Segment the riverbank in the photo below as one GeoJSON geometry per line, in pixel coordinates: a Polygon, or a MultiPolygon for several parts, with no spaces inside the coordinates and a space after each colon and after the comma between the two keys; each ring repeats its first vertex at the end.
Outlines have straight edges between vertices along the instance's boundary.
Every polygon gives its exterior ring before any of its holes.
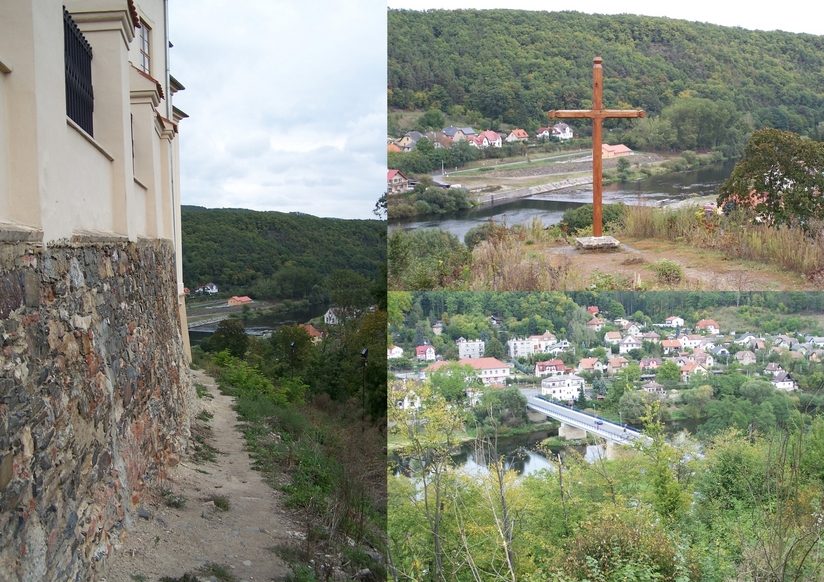
{"type": "Polygon", "coordinates": [[[187,323],[188,329],[196,329],[201,327],[210,326],[232,317],[239,318],[243,316],[245,307],[249,307],[245,318],[250,321],[276,315],[295,310],[311,308],[311,304],[305,300],[298,301],[284,300],[279,302],[262,300],[257,300],[244,305],[230,306],[223,301],[195,304],[187,307],[187,323]]]}
{"type": "MultiPolygon", "coordinates": [[[[506,438],[515,436],[528,435],[542,431],[557,430],[559,423],[554,421],[547,421],[543,422],[530,422],[520,427],[514,428],[500,427],[498,435],[499,438],[506,438]]],[[[387,449],[390,453],[400,451],[412,444],[409,441],[395,434],[390,433],[387,442],[387,449]]],[[[456,435],[452,443],[457,446],[470,442],[477,438],[477,434],[475,430],[464,430],[456,435]]]]}

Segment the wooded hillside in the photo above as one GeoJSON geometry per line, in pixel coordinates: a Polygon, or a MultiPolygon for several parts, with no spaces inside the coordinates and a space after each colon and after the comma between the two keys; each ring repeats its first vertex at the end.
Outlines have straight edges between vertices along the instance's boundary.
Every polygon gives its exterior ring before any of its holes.
{"type": "Polygon", "coordinates": [[[373,280],[378,277],[380,267],[386,260],[385,222],[377,220],[350,220],[323,218],[296,213],[265,212],[242,209],[210,209],[194,206],[182,206],[183,262],[184,282],[190,288],[212,282],[219,286],[264,291],[267,298],[303,298],[335,270],[348,269],[373,280]]]}
{"type": "MultiPolygon", "coordinates": [[[[754,31],[672,19],[629,15],[588,15],[575,12],[539,12],[516,10],[432,10],[425,12],[391,9],[388,14],[388,101],[391,108],[437,108],[454,116],[464,115],[482,125],[508,124],[532,130],[548,124],[547,110],[591,107],[592,58],[604,57],[604,105],[610,108],[644,108],[650,117],[666,119],[676,131],[676,147],[702,149],[731,144],[735,149],[749,130],[764,127],[779,128],[820,139],[824,115],[824,37],[805,34],[754,31]],[[682,130],[678,118],[697,114],[707,123],[682,130]],[[731,135],[710,135],[722,128],[731,135]]],[[[619,126],[627,121],[606,121],[605,128],[619,126]]]]}

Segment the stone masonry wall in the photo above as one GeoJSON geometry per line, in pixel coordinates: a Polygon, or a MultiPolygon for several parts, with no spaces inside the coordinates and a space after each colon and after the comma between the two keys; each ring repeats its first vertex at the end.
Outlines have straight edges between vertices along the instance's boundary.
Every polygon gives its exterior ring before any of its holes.
{"type": "Polygon", "coordinates": [[[79,240],[47,247],[35,242],[0,236],[0,580],[91,580],[148,489],[154,485],[187,442],[194,390],[183,352],[177,306],[173,247],[168,241],[148,240],[138,242],[79,240]]]}

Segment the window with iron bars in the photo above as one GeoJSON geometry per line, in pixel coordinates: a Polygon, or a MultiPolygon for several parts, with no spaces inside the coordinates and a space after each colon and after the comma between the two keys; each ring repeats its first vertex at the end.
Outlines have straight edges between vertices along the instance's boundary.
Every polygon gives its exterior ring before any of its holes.
{"type": "Polygon", "coordinates": [[[64,6],[63,10],[64,22],[64,45],[66,96],[66,112],[68,117],[89,134],[93,136],[93,108],[94,102],[91,71],[92,49],[89,44],[64,6]]]}

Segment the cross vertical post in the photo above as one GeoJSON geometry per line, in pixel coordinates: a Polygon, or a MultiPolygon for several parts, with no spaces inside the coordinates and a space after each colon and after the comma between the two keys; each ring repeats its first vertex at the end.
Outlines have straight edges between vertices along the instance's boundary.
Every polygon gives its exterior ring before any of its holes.
{"type": "Polygon", "coordinates": [[[593,62],[593,97],[591,110],[553,110],[547,113],[550,118],[589,118],[593,120],[592,140],[593,156],[593,235],[598,238],[602,237],[602,123],[604,118],[628,118],[645,117],[646,113],[642,110],[603,110],[602,91],[602,57],[594,57],[593,62]]]}

